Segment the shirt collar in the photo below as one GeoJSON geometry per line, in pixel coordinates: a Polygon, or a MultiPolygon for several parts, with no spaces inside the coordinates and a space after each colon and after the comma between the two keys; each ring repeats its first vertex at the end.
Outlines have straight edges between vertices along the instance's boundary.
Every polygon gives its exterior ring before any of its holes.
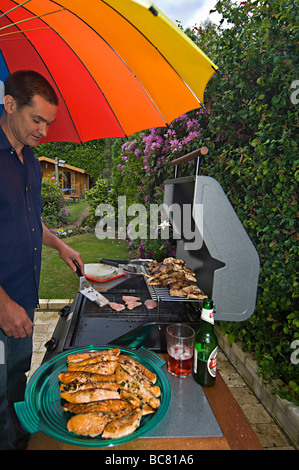
{"type": "Polygon", "coordinates": [[[4,149],[11,148],[12,146],[6,135],[1,126],[0,127],[0,149],[4,149]]]}
{"type": "MultiPolygon", "coordinates": [[[[14,149],[13,148],[0,124],[0,150],[10,149],[14,149]]],[[[30,147],[25,145],[22,150],[23,156],[27,154],[28,154],[28,149],[30,149],[30,147]]]]}

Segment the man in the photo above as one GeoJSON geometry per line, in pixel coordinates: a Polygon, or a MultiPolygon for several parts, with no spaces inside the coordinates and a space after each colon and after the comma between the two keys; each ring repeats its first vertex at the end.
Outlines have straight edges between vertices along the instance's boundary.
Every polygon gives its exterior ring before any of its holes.
{"type": "Polygon", "coordinates": [[[34,323],[34,310],[38,304],[38,294],[41,260],[42,243],[58,250],[61,257],[75,273],[74,259],[84,269],[81,255],[52,234],[41,221],[42,206],[41,193],[41,184],[42,176],[40,166],[30,147],[36,147],[40,142],[41,138],[46,136],[50,125],[55,121],[57,111],[58,101],[55,91],[45,78],[33,71],[19,71],[10,75],[5,82],[4,108],[0,121],[0,339],[2,350],[4,345],[4,358],[0,358],[0,449],[17,449],[25,447],[29,437],[18,420],[14,410],[14,402],[23,401],[26,382],[26,373],[30,368],[32,352],[32,338],[34,323]]]}

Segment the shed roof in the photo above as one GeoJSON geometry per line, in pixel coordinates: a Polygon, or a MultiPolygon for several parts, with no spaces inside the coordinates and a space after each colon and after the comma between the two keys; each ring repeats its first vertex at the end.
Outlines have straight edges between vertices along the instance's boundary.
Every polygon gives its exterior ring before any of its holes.
{"type": "MultiPolygon", "coordinates": [[[[65,163],[64,168],[78,172],[84,174],[90,175],[91,174],[82,169],[65,163]]],[[[47,157],[41,156],[43,157],[38,157],[38,158],[40,162],[44,161],[50,163],[55,164],[55,160],[47,157]]]]}

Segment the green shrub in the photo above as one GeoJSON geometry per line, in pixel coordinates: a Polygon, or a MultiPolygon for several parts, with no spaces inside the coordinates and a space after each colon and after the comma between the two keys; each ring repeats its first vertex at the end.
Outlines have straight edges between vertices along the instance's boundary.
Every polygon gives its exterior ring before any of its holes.
{"type": "Polygon", "coordinates": [[[102,179],[98,179],[95,184],[90,190],[86,191],[86,200],[88,203],[90,210],[90,214],[87,222],[90,226],[94,227],[100,219],[96,214],[97,207],[102,204],[111,204],[111,198],[109,194],[109,187],[106,181],[102,179]]]}
{"type": "Polygon", "coordinates": [[[56,185],[52,179],[44,178],[42,182],[42,187],[41,192],[43,205],[43,209],[42,220],[48,228],[60,227],[69,223],[69,218],[70,212],[66,211],[65,206],[62,190],[56,185]]]}

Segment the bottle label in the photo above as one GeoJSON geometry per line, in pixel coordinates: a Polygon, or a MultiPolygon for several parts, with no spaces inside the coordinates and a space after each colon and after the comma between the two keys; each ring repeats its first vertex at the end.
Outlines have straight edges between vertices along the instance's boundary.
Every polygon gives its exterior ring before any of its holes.
{"type": "Polygon", "coordinates": [[[217,360],[217,356],[218,348],[216,345],[216,347],[211,353],[208,360],[207,365],[208,371],[210,375],[214,378],[216,377],[217,360]]]}
{"type": "Polygon", "coordinates": [[[203,307],[201,314],[201,319],[208,322],[213,325],[214,325],[214,310],[212,309],[204,309],[203,307]]]}

